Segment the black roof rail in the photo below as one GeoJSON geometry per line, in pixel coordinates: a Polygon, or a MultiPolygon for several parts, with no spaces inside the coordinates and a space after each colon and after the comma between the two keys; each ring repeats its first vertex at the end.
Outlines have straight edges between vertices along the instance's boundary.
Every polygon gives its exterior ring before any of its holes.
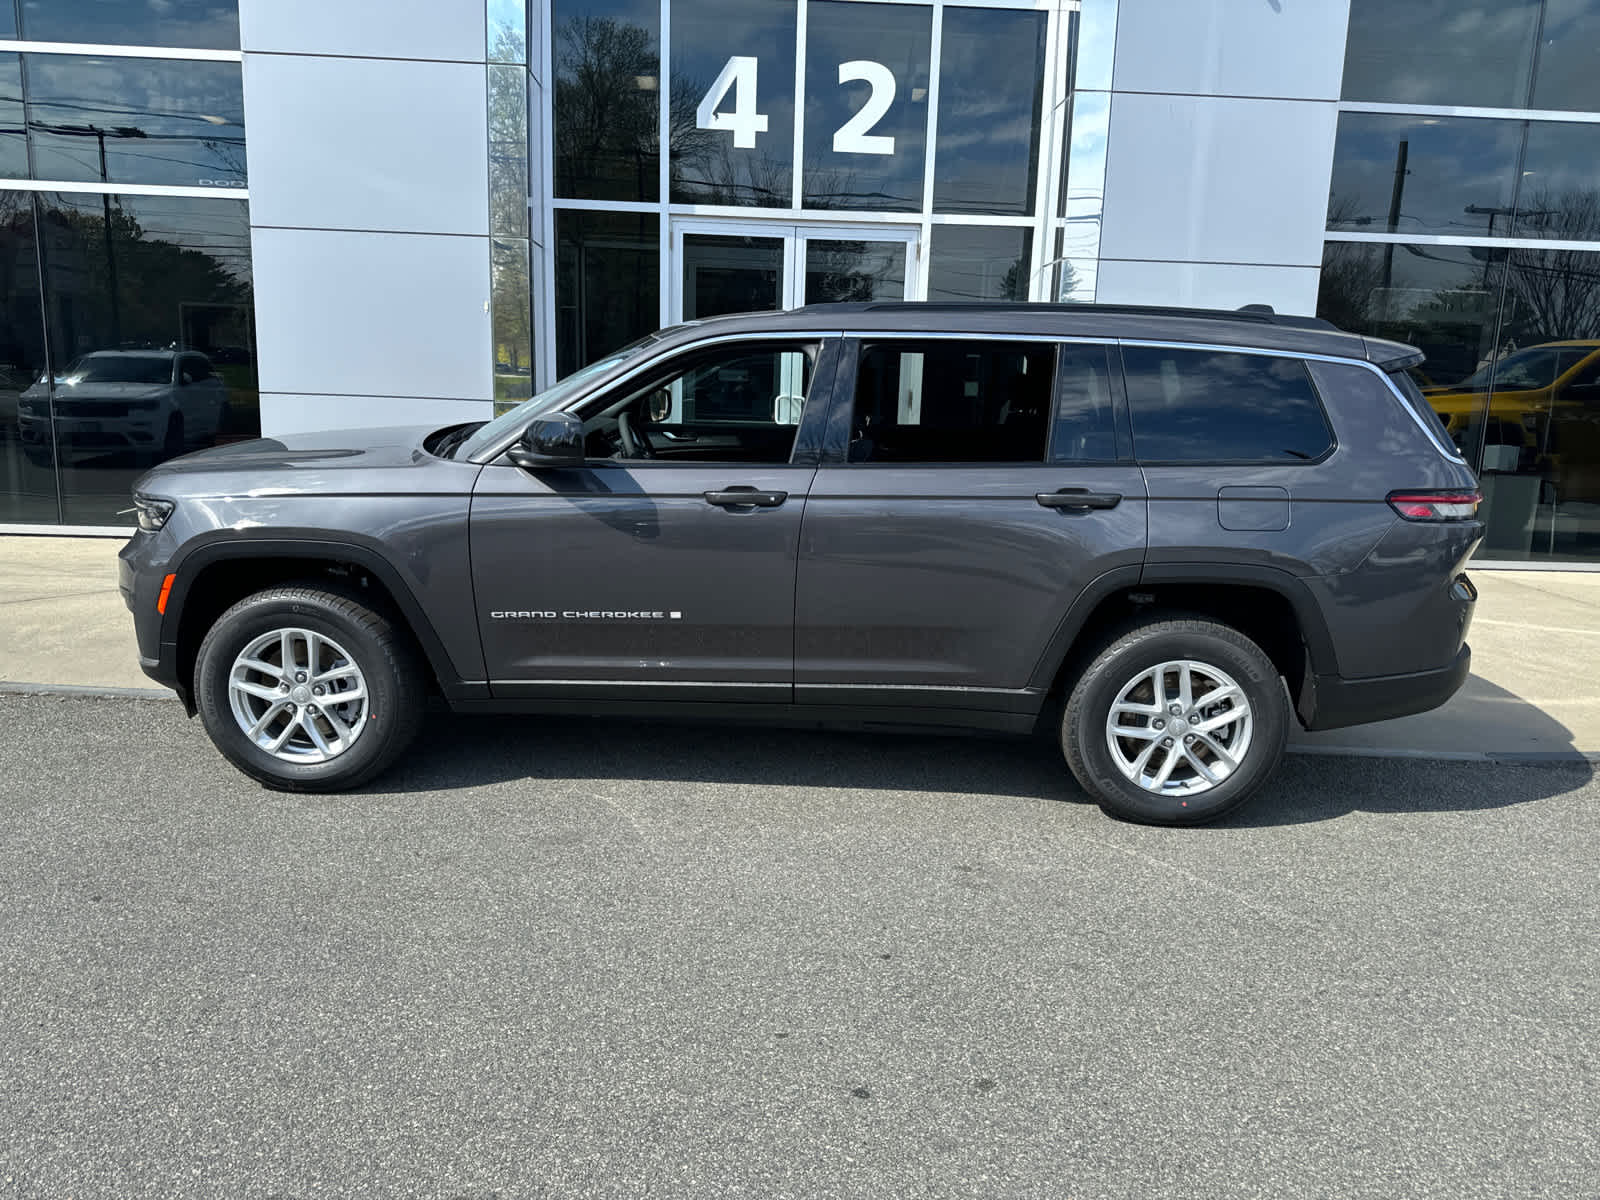
{"type": "Polygon", "coordinates": [[[890,312],[904,310],[923,312],[1029,312],[1068,315],[1118,315],[1164,317],[1225,321],[1240,321],[1319,330],[1336,330],[1335,326],[1319,318],[1277,314],[1269,304],[1249,304],[1237,309],[1115,304],[996,301],[856,301],[806,305],[804,311],[890,312]]]}

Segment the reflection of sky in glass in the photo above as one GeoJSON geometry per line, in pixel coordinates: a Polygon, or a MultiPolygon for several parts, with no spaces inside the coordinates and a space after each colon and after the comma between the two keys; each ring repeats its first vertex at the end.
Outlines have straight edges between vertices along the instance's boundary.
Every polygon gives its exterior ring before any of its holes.
{"type": "Polygon", "coordinates": [[[945,9],[941,51],[940,91],[935,164],[934,211],[1023,215],[1031,212],[1036,168],[1046,22],[1043,13],[953,8],[945,9]]]}
{"type": "Polygon", "coordinates": [[[1344,99],[1423,104],[1524,107],[1540,0],[1352,0],[1343,81],[1344,99]]]}
{"type": "Polygon", "coordinates": [[[1078,90],[1092,90],[1109,91],[1112,85],[1117,9],[1117,0],[1082,0],[1077,26],[1077,58],[1075,86],[1078,90]]]}
{"type": "Polygon", "coordinates": [[[1518,211],[1515,234],[1526,237],[1553,237],[1571,240],[1600,240],[1600,125],[1530,122],[1517,203],[1518,211]]]}
{"type": "Polygon", "coordinates": [[[208,62],[29,54],[27,64],[36,178],[70,181],[101,181],[100,144],[104,135],[106,177],[115,182],[193,186],[212,179],[243,184],[246,177],[240,64],[208,62]]]}
{"type": "Polygon", "coordinates": [[[1103,92],[1079,92],[1072,98],[1070,112],[1070,141],[1063,201],[1066,220],[1064,254],[1097,257],[1103,204],[1107,134],[1109,122],[1110,94],[1103,92]]]}
{"type": "Polygon", "coordinates": [[[487,0],[487,50],[490,61],[526,63],[527,27],[525,0],[487,0]]]}
{"type": "Polygon", "coordinates": [[[813,207],[916,211],[921,209],[931,34],[931,8],[903,5],[868,5],[815,0],[809,5],[805,92],[806,97],[804,205],[813,207]],[[872,91],[867,81],[838,82],[839,64],[864,58],[888,67],[896,81],[893,105],[867,133],[894,138],[893,154],[833,153],[833,136],[867,101],[872,91]]]}
{"type": "Polygon", "coordinates": [[[1018,227],[994,228],[948,225],[940,225],[933,228],[929,259],[928,300],[933,301],[988,300],[1027,300],[1032,229],[1018,227]]]}
{"type": "Polygon", "coordinates": [[[1316,458],[1327,449],[1332,439],[1303,363],[1291,358],[1125,346],[1122,354],[1137,457],[1142,461],[1214,461],[1293,462],[1316,458]]]}
{"type": "MultiPolygon", "coordinates": [[[[676,0],[671,7],[671,57],[672,201],[788,207],[792,200],[793,108],[796,7],[792,0],[676,0]],[[754,149],[736,148],[732,131],[697,129],[696,109],[732,55],[757,59],[756,96],[744,102],[749,109],[767,118],[767,130],[756,133],[754,149]]],[[[735,92],[730,88],[717,110],[729,114],[735,110],[735,92]]]]}
{"type": "Polygon", "coordinates": [[[25,135],[23,130],[24,114],[21,97],[20,56],[16,54],[0,54],[0,178],[24,178],[27,174],[27,161],[25,135]]]}
{"type": "Polygon", "coordinates": [[[238,0],[35,0],[22,0],[23,35],[31,40],[182,48],[239,49],[238,0]]]}
{"type": "MultiPolygon", "coordinates": [[[[1486,234],[1489,230],[1490,214],[1465,212],[1467,206],[1500,209],[1510,206],[1522,127],[1521,122],[1463,118],[1416,117],[1347,112],[1340,115],[1330,193],[1329,228],[1385,232],[1414,232],[1436,234],[1486,234]],[[1400,141],[1409,143],[1399,222],[1392,231],[1388,225],[1400,141]]],[[[1505,234],[1510,226],[1509,213],[1495,215],[1494,233],[1505,234]]]]}
{"type": "Polygon", "coordinates": [[[1600,110],[1600,75],[1596,61],[1596,36],[1600,29],[1600,0],[1547,0],[1542,28],[1532,107],[1584,111],[1600,110]]]}

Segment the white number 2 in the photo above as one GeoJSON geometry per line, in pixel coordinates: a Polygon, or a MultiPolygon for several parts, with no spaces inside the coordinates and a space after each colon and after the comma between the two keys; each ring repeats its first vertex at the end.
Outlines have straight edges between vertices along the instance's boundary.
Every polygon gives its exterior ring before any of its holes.
{"type": "Polygon", "coordinates": [[[870,90],[866,103],[834,134],[832,146],[834,152],[885,155],[893,155],[895,140],[893,136],[868,133],[887,113],[895,96],[896,84],[891,70],[883,64],[869,60],[855,60],[839,64],[839,84],[857,80],[868,82],[870,90]]]}
{"type": "Polygon", "coordinates": [[[727,130],[733,132],[733,143],[736,148],[753,149],[756,144],[756,134],[768,131],[768,116],[755,112],[758,59],[751,56],[733,56],[728,59],[719,75],[700,101],[696,111],[697,128],[711,130],[727,130]],[[731,88],[734,93],[733,112],[716,111],[731,88]]]}

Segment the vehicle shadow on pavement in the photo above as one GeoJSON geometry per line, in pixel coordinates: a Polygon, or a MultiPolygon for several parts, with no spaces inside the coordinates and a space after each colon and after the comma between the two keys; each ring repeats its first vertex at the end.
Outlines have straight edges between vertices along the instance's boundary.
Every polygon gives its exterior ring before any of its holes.
{"type": "MultiPolygon", "coordinates": [[[[421,792],[519,780],[628,780],[975,795],[1085,805],[1092,802],[1073,779],[1052,740],[892,732],[871,732],[574,717],[454,717],[438,714],[431,735],[414,746],[397,768],[362,790],[374,793],[421,792]]],[[[1381,814],[1471,812],[1532,803],[1581,788],[1593,778],[1594,766],[1581,758],[1533,763],[1290,754],[1277,774],[1244,809],[1219,821],[1217,828],[1283,826],[1330,820],[1357,812],[1381,814]]]]}

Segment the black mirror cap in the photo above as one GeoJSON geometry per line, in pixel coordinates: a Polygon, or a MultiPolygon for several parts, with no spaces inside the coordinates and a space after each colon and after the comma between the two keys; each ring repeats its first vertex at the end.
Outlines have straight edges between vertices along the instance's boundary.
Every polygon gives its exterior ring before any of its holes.
{"type": "Polygon", "coordinates": [[[542,468],[581,465],[585,459],[583,422],[570,412],[555,412],[538,417],[527,427],[521,438],[508,449],[507,456],[515,465],[525,468],[542,468]]]}

